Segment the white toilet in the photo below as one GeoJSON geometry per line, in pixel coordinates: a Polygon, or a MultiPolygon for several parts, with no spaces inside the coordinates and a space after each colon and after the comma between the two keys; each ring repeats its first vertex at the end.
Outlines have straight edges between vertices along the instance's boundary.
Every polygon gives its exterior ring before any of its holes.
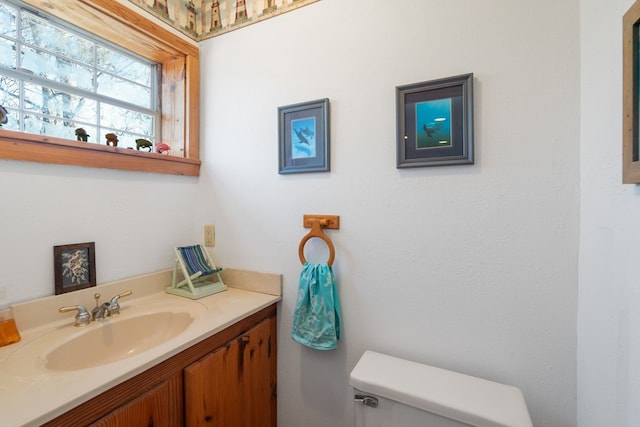
{"type": "Polygon", "coordinates": [[[355,390],[355,427],[461,427],[465,426],[488,427],[532,427],[531,419],[522,393],[518,388],[418,363],[371,351],[366,351],[352,371],[350,377],[350,384],[355,390]]]}

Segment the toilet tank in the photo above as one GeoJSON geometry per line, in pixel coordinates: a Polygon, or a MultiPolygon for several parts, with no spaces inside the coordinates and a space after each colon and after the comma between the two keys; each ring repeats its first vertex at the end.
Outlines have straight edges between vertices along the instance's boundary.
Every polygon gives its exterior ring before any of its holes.
{"type": "Polygon", "coordinates": [[[350,376],[350,385],[354,387],[355,413],[355,427],[461,427],[465,426],[486,427],[533,427],[522,392],[518,388],[447,370],[398,358],[371,351],[366,351],[353,369],[350,376]]]}

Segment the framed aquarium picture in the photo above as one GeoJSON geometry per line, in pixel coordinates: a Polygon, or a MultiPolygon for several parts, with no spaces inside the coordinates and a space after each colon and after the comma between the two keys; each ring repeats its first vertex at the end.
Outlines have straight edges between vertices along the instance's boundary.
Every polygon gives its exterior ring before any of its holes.
{"type": "Polygon", "coordinates": [[[397,168],[470,164],[474,164],[473,149],[473,73],[396,87],[397,117],[397,149],[396,164],[397,168]]]}
{"type": "Polygon", "coordinates": [[[90,287],[96,287],[95,250],[95,242],[82,243],[54,246],[54,263],[55,293],[56,295],[90,287]]]}
{"type": "Polygon", "coordinates": [[[325,172],[330,170],[329,130],[329,100],[327,98],[278,108],[279,132],[279,174],[318,172],[325,172]]]}

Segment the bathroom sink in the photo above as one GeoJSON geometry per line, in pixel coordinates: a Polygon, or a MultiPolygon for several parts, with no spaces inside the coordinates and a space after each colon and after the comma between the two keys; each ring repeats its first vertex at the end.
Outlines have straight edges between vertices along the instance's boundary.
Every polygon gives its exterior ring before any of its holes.
{"type": "Polygon", "coordinates": [[[207,311],[207,307],[199,302],[186,300],[180,301],[175,299],[169,302],[134,302],[122,307],[120,316],[96,320],[83,327],[74,327],[69,319],[34,337],[24,341],[1,365],[3,370],[30,375],[39,372],[44,373],[54,371],[65,372],[96,367],[128,358],[158,346],[185,332],[201,315],[207,311]]]}
{"type": "Polygon", "coordinates": [[[46,356],[45,368],[55,370],[74,370],[94,367],[126,358],[159,345],[181,333],[195,320],[189,311],[159,311],[123,318],[110,319],[94,322],[82,329],[80,333],[51,350],[46,356]]]}

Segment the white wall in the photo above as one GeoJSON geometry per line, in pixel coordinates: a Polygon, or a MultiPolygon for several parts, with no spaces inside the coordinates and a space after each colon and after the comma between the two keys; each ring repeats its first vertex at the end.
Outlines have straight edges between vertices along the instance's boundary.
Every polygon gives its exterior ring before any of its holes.
{"type": "Polygon", "coordinates": [[[581,0],[581,188],[580,279],[578,329],[578,418],[580,427],[598,427],[606,425],[621,427],[632,427],[640,425],[640,415],[637,402],[640,398],[640,290],[637,271],[638,261],[636,246],[640,238],[640,225],[637,214],[640,209],[640,193],[638,185],[621,184],[622,98],[622,16],[632,4],[633,0],[616,0],[605,2],[594,0],[581,0]]]}
{"type": "Polygon", "coordinates": [[[197,178],[183,177],[11,161],[0,161],[0,266],[0,286],[6,286],[10,300],[16,302],[54,294],[53,245],[94,241],[96,245],[96,275],[98,284],[172,267],[172,246],[193,242],[201,237],[200,228],[192,221],[196,214],[189,208],[197,198],[197,178]]]}
{"type": "Polygon", "coordinates": [[[523,389],[536,426],[576,426],[576,335],[579,187],[579,34],[578,1],[542,2],[413,0],[404,2],[324,0],[294,12],[203,42],[201,54],[202,77],[203,165],[196,223],[215,222],[217,235],[216,255],[222,265],[284,273],[284,300],[280,309],[279,374],[279,418],[281,427],[351,426],[352,409],[348,373],[364,350],[372,349],[518,386],[523,389]],[[397,171],[395,167],[395,86],[465,73],[475,72],[477,165],[397,171]],[[337,351],[317,352],[292,343],[289,334],[300,266],[297,257],[298,241],[307,232],[301,225],[303,213],[340,214],[342,229],[329,232],[337,248],[336,269],[343,306],[344,335],[337,351]],[[330,97],[332,166],[330,173],[283,175],[277,173],[277,106],[330,97]]]}

